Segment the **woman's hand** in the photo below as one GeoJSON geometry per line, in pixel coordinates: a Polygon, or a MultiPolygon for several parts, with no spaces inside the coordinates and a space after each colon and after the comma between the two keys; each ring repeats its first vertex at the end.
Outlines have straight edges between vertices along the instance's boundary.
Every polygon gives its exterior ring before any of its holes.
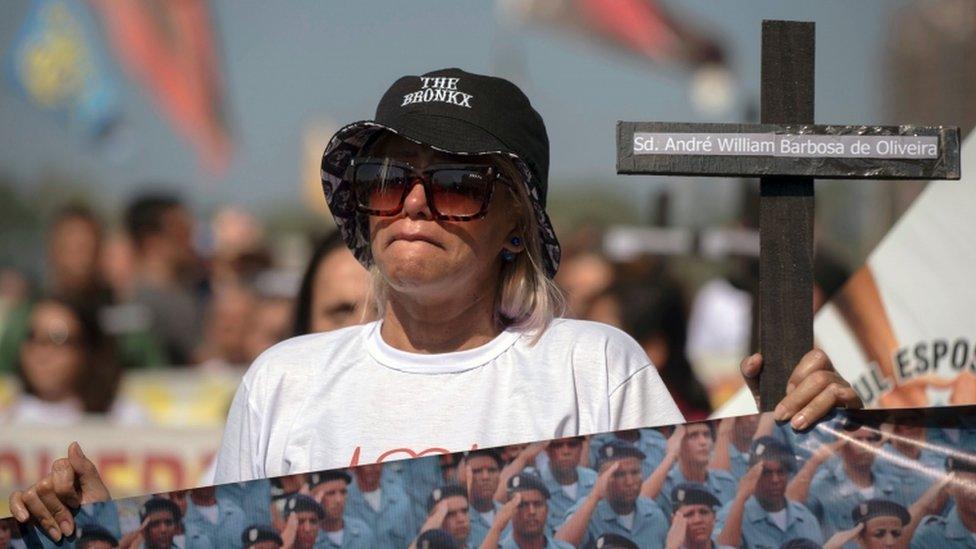
{"type": "MultiPolygon", "coordinates": [[[[795,430],[802,430],[808,427],[828,413],[833,408],[840,407],[851,409],[863,409],[863,402],[848,382],[836,372],[826,354],[822,350],[814,349],[804,355],[794,369],[788,381],[786,395],[777,405],[772,416],[778,421],[784,421],[792,418],[791,425],[795,430]]],[[[762,370],[762,356],[757,353],[744,359],[740,365],[740,370],[759,407],[759,375],[762,370]]]]}
{"type": "Polygon", "coordinates": [[[68,456],[55,461],[49,474],[26,490],[13,492],[9,499],[9,508],[16,519],[24,524],[33,518],[43,529],[56,542],[74,532],[74,522],[71,510],[81,505],[110,499],[110,494],[101,479],[93,463],[85,456],[77,442],[73,442],[68,449],[68,456]]]}

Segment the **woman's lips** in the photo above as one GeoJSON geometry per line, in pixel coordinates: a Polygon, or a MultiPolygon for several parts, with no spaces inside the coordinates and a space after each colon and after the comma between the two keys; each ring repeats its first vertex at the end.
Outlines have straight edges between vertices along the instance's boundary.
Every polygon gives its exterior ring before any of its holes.
{"type": "Polygon", "coordinates": [[[401,233],[393,236],[390,240],[390,244],[398,241],[413,242],[424,242],[439,247],[443,247],[437,241],[427,236],[420,234],[413,234],[401,233]]]}

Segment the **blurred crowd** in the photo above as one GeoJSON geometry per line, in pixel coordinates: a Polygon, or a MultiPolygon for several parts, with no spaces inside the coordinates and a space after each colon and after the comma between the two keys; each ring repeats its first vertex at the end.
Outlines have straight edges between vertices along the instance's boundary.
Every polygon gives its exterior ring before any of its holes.
{"type": "MultiPolygon", "coordinates": [[[[261,222],[247,212],[229,207],[217,211],[201,231],[189,205],[173,194],[145,194],[131,200],[117,223],[107,223],[85,204],[67,204],[56,212],[46,226],[44,273],[38,281],[12,268],[0,266],[0,374],[17,376],[19,390],[0,414],[0,422],[68,425],[89,414],[101,414],[116,422],[136,424],[148,421],[139,404],[119,396],[119,386],[126,373],[141,370],[242,370],[264,350],[287,337],[323,331],[372,320],[375,314],[368,305],[369,277],[335,233],[309,240],[298,266],[283,265],[261,222]],[[200,234],[206,234],[207,245],[202,247],[200,234]]],[[[688,420],[705,418],[728,391],[707,388],[689,357],[704,363],[709,355],[740,358],[754,347],[752,306],[758,272],[755,257],[730,260],[732,275],[711,280],[698,291],[675,275],[664,255],[643,254],[621,260],[608,257],[600,230],[585,226],[563,235],[563,260],[556,280],[566,293],[569,316],[611,324],[629,333],[647,352],[688,420]]],[[[830,286],[838,287],[845,277],[841,273],[830,286]]]]}
{"type": "MultiPolygon", "coordinates": [[[[774,422],[770,413],[668,427],[640,429],[361,465],[345,470],[325,471],[151,495],[89,505],[76,516],[79,532],[68,542],[79,548],[184,547],[402,549],[580,547],[604,549],[749,547],[838,549],[955,546],[976,534],[976,427],[972,414],[936,420],[918,412],[897,414],[887,421],[882,414],[837,416],[802,434],[774,422]]],[[[12,543],[53,546],[37,529],[12,543]]]]}

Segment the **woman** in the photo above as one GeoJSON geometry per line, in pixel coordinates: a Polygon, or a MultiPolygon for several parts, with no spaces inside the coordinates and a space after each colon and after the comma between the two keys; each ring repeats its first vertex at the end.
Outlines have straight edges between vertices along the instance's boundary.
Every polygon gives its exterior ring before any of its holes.
{"type": "Polygon", "coordinates": [[[102,333],[95,315],[85,308],[64,300],[48,297],[35,303],[30,312],[27,336],[21,344],[16,370],[24,392],[0,416],[0,423],[44,424],[61,426],[74,424],[82,420],[86,414],[107,414],[110,419],[122,423],[142,423],[145,419],[143,412],[131,402],[115,400],[121,373],[111,341],[102,333]]]}
{"type": "Polygon", "coordinates": [[[293,332],[295,336],[334,330],[360,323],[371,316],[367,306],[369,275],[348,250],[340,234],[336,231],[319,241],[309,261],[302,278],[294,309],[293,332]]]}
{"type": "MultiPolygon", "coordinates": [[[[559,246],[545,210],[549,151],[544,122],[518,87],[502,79],[448,69],[397,80],[379,103],[376,119],[347,125],[329,143],[321,162],[325,196],[347,245],[372,274],[378,322],[289,339],[264,353],[246,373],[231,409],[218,459],[216,483],[384,461],[388,458],[455,451],[613,430],[677,423],[684,420],[642,348],[622,331],[597,323],[557,318],[561,299],[552,279],[559,263],[559,246]]],[[[71,524],[65,505],[107,493],[94,470],[73,444],[68,459],[56,461],[54,472],[29,490],[11,495],[11,510],[20,521],[34,516],[55,535],[71,524]],[[74,490],[75,482],[92,490],[74,490]]],[[[781,418],[800,412],[808,421],[820,417],[834,405],[860,406],[855,392],[833,370],[822,353],[810,353],[796,368],[792,382],[797,384],[778,411],[781,418]]],[[[744,361],[744,372],[753,378],[762,367],[759,356],[744,361]]]]}

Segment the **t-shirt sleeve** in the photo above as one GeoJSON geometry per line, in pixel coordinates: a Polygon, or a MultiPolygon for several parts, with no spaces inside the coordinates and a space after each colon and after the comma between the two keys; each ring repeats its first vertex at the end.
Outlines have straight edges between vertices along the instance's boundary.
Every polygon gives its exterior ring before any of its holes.
{"type": "Polygon", "coordinates": [[[611,426],[612,431],[685,423],[684,418],[660,377],[655,367],[649,364],[641,368],[631,375],[617,387],[611,390],[609,397],[611,426]]]}
{"type": "Polygon", "coordinates": [[[250,402],[250,388],[247,376],[239,386],[231,405],[227,418],[220,448],[217,455],[214,483],[219,484],[245,481],[264,477],[263,463],[255,459],[258,454],[257,450],[259,435],[260,417],[250,402]]]}

